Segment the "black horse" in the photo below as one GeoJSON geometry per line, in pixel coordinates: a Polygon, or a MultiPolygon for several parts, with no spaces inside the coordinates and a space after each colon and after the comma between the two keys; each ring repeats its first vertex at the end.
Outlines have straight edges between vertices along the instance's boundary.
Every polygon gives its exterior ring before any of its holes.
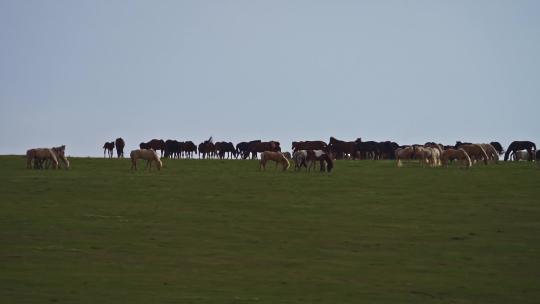
{"type": "Polygon", "coordinates": [[[534,143],[530,141],[513,141],[509,146],[505,152],[504,161],[507,161],[511,153],[515,153],[517,151],[523,150],[527,150],[527,151],[529,155],[529,161],[533,161],[532,160],[535,155],[536,149],[535,143],[534,143]]]}
{"type": "Polygon", "coordinates": [[[500,156],[503,152],[504,154],[504,150],[502,146],[499,142],[490,142],[490,143],[495,149],[500,156]]]}

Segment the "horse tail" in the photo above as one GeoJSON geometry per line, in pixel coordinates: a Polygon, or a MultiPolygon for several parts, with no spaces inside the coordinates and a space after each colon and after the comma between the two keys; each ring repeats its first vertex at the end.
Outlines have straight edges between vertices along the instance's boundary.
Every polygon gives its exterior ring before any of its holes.
{"type": "Polygon", "coordinates": [[[460,148],[457,150],[460,150],[464,156],[466,162],[467,168],[470,168],[472,166],[472,162],[471,159],[468,154],[464,149],[460,148]]]}

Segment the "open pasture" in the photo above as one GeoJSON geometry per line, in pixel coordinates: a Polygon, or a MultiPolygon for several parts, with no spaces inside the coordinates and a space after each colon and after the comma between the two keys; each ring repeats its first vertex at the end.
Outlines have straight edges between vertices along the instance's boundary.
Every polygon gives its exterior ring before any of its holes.
{"type": "Polygon", "coordinates": [[[271,163],[260,173],[256,161],[184,160],[164,159],[162,171],[130,170],[130,159],[71,158],[71,170],[26,170],[24,157],[3,155],[0,159],[0,191],[1,199],[0,226],[0,303],[422,303],[538,303],[540,296],[540,170],[535,163],[503,163],[488,166],[476,165],[467,170],[456,168],[421,168],[415,162],[396,169],[394,161],[337,161],[331,174],[282,171],[271,163]]]}

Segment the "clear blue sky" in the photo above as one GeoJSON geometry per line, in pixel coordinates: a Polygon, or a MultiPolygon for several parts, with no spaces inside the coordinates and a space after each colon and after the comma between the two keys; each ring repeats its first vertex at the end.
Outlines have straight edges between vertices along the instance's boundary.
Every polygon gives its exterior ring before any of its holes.
{"type": "Polygon", "coordinates": [[[69,155],[102,155],[102,143],[122,135],[129,150],[152,138],[202,141],[211,135],[217,140],[238,142],[253,139],[278,140],[289,150],[291,140],[326,140],[331,136],[346,140],[394,140],[401,144],[431,141],[450,143],[460,140],[477,142],[500,141],[506,146],[512,140],[532,140],[540,144],[540,1],[251,1],[133,1],[101,0],[83,1],[0,0],[0,154],[22,154],[29,148],[65,144],[69,155]]]}

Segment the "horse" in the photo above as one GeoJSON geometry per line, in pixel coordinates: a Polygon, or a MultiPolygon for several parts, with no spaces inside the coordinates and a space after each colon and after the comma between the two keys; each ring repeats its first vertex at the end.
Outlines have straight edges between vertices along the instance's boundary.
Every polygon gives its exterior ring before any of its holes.
{"type": "Polygon", "coordinates": [[[413,146],[414,153],[414,157],[418,159],[419,159],[421,165],[429,165],[434,166],[434,161],[436,157],[432,154],[434,154],[434,150],[437,150],[430,147],[419,146],[415,146],[414,148],[413,146]]]}
{"type": "Polygon", "coordinates": [[[225,155],[228,158],[236,157],[237,156],[235,147],[232,142],[218,142],[215,144],[216,150],[220,159],[225,159],[225,155]]]}
{"type": "Polygon", "coordinates": [[[27,168],[29,169],[33,168],[38,169],[43,169],[43,162],[48,160],[52,162],[52,168],[57,170],[58,166],[58,161],[55,154],[53,150],[48,148],[36,148],[34,149],[30,149],[26,151],[27,163],[27,168]],[[33,161],[33,166],[31,165],[33,161]]]}
{"type": "Polygon", "coordinates": [[[512,153],[509,158],[515,160],[513,161],[518,161],[522,160],[526,161],[530,160],[530,155],[528,151],[524,150],[520,151],[518,151],[512,152],[512,153]]]}
{"type": "Polygon", "coordinates": [[[293,140],[292,145],[293,152],[300,150],[323,150],[327,149],[327,144],[323,141],[294,141],[293,140]]]}
{"type": "Polygon", "coordinates": [[[371,159],[373,160],[380,159],[381,153],[380,145],[378,142],[372,141],[362,142],[361,138],[357,138],[355,142],[355,149],[353,159],[355,159],[357,155],[358,156],[362,159],[371,159]]]}
{"type": "Polygon", "coordinates": [[[504,150],[502,146],[499,142],[490,142],[490,143],[495,149],[499,155],[502,155],[504,152],[504,150]]]}
{"type": "Polygon", "coordinates": [[[61,160],[64,165],[65,169],[69,169],[70,165],[70,164],[66,156],[65,155],[65,145],[64,145],[57,147],[53,147],[52,150],[57,158],[57,160],[61,160]]]}
{"type": "Polygon", "coordinates": [[[293,159],[292,158],[291,153],[289,152],[283,152],[283,155],[289,160],[293,159]]]}
{"type": "Polygon", "coordinates": [[[157,165],[158,170],[160,170],[162,166],[162,162],[159,157],[155,150],[149,149],[139,149],[137,150],[132,150],[130,154],[131,162],[132,163],[131,168],[137,170],[137,161],[138,159],[142,159],[147,161],[147,166],[145,166],[151,170],[151,164],[152,162],[156,162],[156,167],[157,165]]]}
{"type": "Polygon", "coordinates": [[[450,161],[455,159],[459,160],[460,164],[464,165],[468,168],[472,166],[472,164],[471,160],[469,156],[465,150],[461,148],[457,149],[447,149],[442,152],[441,159],[442,164],[444,167],[448,167],[449,160],[450,161]]]}
{"type": "Polygon", "coordinates": [[[143,143],[145,142],[139,144],[140,149],[152,149],[156,151],[160,150],[161,155],[162,157],[166,148],[165,141],[164,141],[160,139],[153,139],[146,143],[143,143]]]}
{"type": "Polygon", "coordinates": [[[489,158],[486,152],[481,145],[477,144],[463,144],[458,147],[466,151],[469,156],[472,160],[478,160],[483,159],[485,165],[488,165],[488,162],[489,158]]]}
{"type": "Polygon", "coordinates": [[[207,158],[212,157],[215,155],[216,149],[211,136],[209,139],[199,144],[198,148],[199,154],[199,158],[201,158],[201,153],[203,159],[207,158]]]}
{"type": "Polygon", "coordinates": [[[395,154],[396,164],[397,168],[402,166],[402,160],[413,160],[414,158],[414,147],[410,146],[405,146],[395,150],[395,154]]]}
{"type": "Polygon", "coordinates": [[[511,153],[516,151],[525,150],[529,153],[529,161],[532,161],[533,157],[535,154],[536,148],[535,143],[534,143],[530,141],[513,141],[509,146],[506,151],[504,158],[504,161],[507,161],[510,154],[511,153]]]}
{"type": "Polygon", "coordinates": [[[384,142],[379,142],[379,159],[394,159],[395,157],[395,150],[400,147],[399,146],[396,142],[386,141],[384,142]]]}
{"type": "Polygon", "coordinates": [[[495,161],[493,162],[498,163],[499,159],[499,154],[495,147],[493,145],[489,144],[480,144],[487,154],[490,161],[495,161]]]}
{"type": "Polygon", "coordinates": [[[167,158],[179,158],[180,154],[180,142],[173,140],[168,139],[168,140],[165,141],[165,148],[164,157],[167,158]]]}
{"type": "Polygon", "coordinates": [[[197,147],[192,141],[187,141],[185,142],[181,142],[180,145],[181,157],[182,155],[182,154],[187,158],[192,158],[194,153],[195,154],[198,152],[197,147]]]}
{"type": "Polygon", "coordinates": [[[109,158],[112,158],[113,156],[113,152],[115,145],[115,143],[113,142],[105,142],[104,146],[103,144],[104,154],[104,158],[106,157],[105,154],[108,153],[109,158]]]}
{"type": "Polygon", "coordinates": [[[306,168],[307,169],[308,168],[307,163],[307,150],[298,150],[293,153],[293,160],[295,164],[295,171],[299,170],[302,166],[306,168]]]}
{"type": "Polygon", "coordinates": [[[351,158],[356,159],[356,142],[347,142],[339,140],[331,136],[329,142],[328,146],[329,150],[339,159],[343,159],[346,156],[353,157],[351,158]]]}
{"type": "Polygon", "coordinates": [[[115,144],[117,153],[117,157],[119,158],[124,157],[124,153],[125,141],[120,137],[115,140],[115,144]]]}
{"type": "Polygon", "coordinates": [[[334,166],[333,160],[329,154],[322,150],[307,150],[307,161],[310,161],[311,163],[308,170],[312,170],[310,168],[315,166],[315,161],[319,161],[320,165],[320,171],[322,172],[326,171],[330,173],[334,166]]]}
{"type": "Polygon", "coordinates": [[[248,153],[244,155],[244,160],[251,152],[252,158],[254,157],[257,158],[257,153],[262,153],[266,151],[279,152],[281,151],[280,143],[276,141],[263,142],[259,141],[253,141],[255,142],[250,142],[248,149],[248,153]]]}
{"type": "Polygon", "coordinates": [[[286,171],[290,166],[290,164],[286,157],[280,152],[270,151],[265,151],[261,153],[261,156],[259,170],[264,169],[265,171],[266,167],[266,163],[271,160],[277,163],[281,163],[283,168],[283,171],[286,171]]]}

